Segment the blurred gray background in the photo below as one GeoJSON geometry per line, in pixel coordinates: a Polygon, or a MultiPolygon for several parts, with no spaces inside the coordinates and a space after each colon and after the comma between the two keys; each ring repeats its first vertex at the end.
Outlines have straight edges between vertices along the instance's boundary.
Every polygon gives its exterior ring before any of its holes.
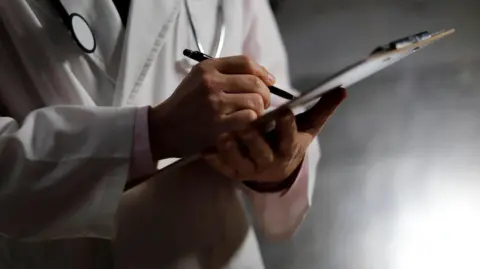
{"type": "Polygon", "coordinates": [[[276,15],[290,56],[291,72],[294,84],[300,90],[305,89],[333,72],[363,57],[377,46],[397,38],[425,30],[434,31],[446,28],[456,28],[456,34],[352,87],[347,99],[326,127],[320,137],[323,155],[315,190],[314,204],[303,225],[292,241],[279,244],[261,242],[267,268],[336,269],[448,269],[480,269],[480,115],[480,0],[284,0],[278,8],[276,15]]]}

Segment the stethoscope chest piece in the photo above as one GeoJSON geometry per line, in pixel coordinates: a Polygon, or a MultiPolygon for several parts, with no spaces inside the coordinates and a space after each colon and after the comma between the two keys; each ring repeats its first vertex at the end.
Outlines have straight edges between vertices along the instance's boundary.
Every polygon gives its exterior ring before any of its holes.
{"type": "Polygon", "coordinates": [[[87,53],[91,53],[95,51],[97,45],[96,40],[92,31],[89,25],[85,19],[80,15],[76,13],[73,13],[69,15],[68,27],[70,28],[72,34],[75,41],[82,50],[87,53]]]}

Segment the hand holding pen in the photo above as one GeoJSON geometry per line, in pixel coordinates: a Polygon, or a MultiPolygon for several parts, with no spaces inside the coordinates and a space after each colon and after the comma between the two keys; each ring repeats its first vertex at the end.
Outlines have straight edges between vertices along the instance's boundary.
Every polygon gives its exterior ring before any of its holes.
{"type": "MultiPolygon", "coordinates": [[[[234,56],[205,61],[195,66],[179,85],[175,91],[166,101],[150,110],[149,117],[149,137],[154,161],[174,157],[183,159],[163,170],[177,169],[196,161],[203,159],[215,169],[230,178],[242,181],[248,179],[253,182],[244,182],[257,190],[271,190],[288,187],[293,181],[294,177],[285,178],[296,170],[302,160],[305,150],[325,121],[343,97],[341,91],[326,98],[322,98],[321,103],[306,113],[296,117],[289,111],[279,117],[275,132],[276,143],[271,143],[260,130],[248,128],[249,124],[265,113],[265,109],[269,107],[273,81],[265,68],[243,56],[234,56]]],[[[126,187],[127,190],[147,180],[149,177],[129,180],[126,187]]]]}
{"type": "MultiPolygon", "coordinates": [[[[182,158],[195,156],[207,148],[216,145],[217,139],[222,133],[229,133],[243,129],[262,115],[270,105],[270,92],[268,86],[272,86],[274,81],[265,68],[253,61],[243,56],[233,56],[205,61],[196,65],[178,86],[170,97],[159,105],[150,109],[149,116],[149,136],[152,155],[154,161],[170,158],[182,158]]],[[[144,179],[128,181],[127,189],[141,183],[144,179]]]]}
{"type": "Polygon", "coordinates": [[[169,98],[157,107],[153,108],[150,115],[151,126],[155,129],[152,137],[161,139],[151,139],[154,148],[159,150],[152,150],[153,158],[158,159],[187,156],[201,151],[207,147],[215,144],[215,140],[221,133],[235,131],[243,128],[262,115],[270,105],[270,92],[268,87],[275,81],[265,68],[243,56],[234,56],[215,59],[197,64],[183,80],[169,98]]]}
{"type": "MultiPolygon", "coordinates": [[[[188,57],[196,61],[201,62],[205,60],[212,59],[212,57],[203,53],[198,51],[194,51],[187,49],[186,48],[183,52],[184,56],[188,57]]],[[[272,85],[268,86],[268,87],[271,93],[288,100],[292,100],[296,97],[291,94],[272,85]]]]}

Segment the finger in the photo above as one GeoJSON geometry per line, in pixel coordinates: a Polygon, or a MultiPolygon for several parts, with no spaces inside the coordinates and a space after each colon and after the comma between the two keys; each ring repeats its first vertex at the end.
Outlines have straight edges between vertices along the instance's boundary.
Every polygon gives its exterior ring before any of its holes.
{"type": "Polygon", "coordinates": [[[333,114],[338,106],[346,97],[346,90],[343,88],[338,88],[327,93],[323,95],[316,105],[305,112],[298,116],[297,121],[298,129],[304,131],[310,132],[312,135],[316,135],[321,129],[327,121],[329,117],[333,114]]]}
{"type": "Polygon", "coordinates": [[[267,167],[272,163],[274,159],[274,155],[272,150],[265,140],[263,138],[257,131],[251,129],[246,131],[245,131],[240,134],[240,139],[246,147],[248,149],[250,158],[254,163],[257,171],[262,170],[267,167]]]}
{"type": "Polygon", "coordinates": [[[274,76],[267,71],[267,69],[257,63],[247,56],[243,55],[235,56],[213,59],[209,60],[211,65],[215,67],[215,69],[224,74],[248,74],[256,76],[262,79],[264,83],[270,86],[274,84],[275,80],[274,76]]]}
{"type": "Polygon", "coordinates": [[[219,155],[221,161],[227,165],[235,171],[236,178],[240,178],[246,175],[250,175],[255,171],[255,167],[251,160],[246,156],[242,155],[240,148],[236,140],[230,135],[223,135],[219,140],[217,144],[218,155],[219,155]]]}
{"type": "Polygon", "coordinates": [[[285,157],[289,157],[295,154],[296,148],[295,141],[295,137],[297,133],[297,126],[295,120],[295,116],[291,110],[287,110],[281,115],[277,121],[276,130],[278,138],[279,144],[278,152],[280,156],[285,157]]]}
{"type": "Polygon", "coordinates": [[[255,76],[251,75],[231,75],[229,76],[224,76],[224,87],[223,91],[227,93],[254,93],[259,95],[262,97],[264,104],[264,108],[268,108],[270,105],[270,91],[266,85],[262,80],[255,76]]]}
{"type": "Polygon", "coordinates": [[[229,177],[233,177],[234,175],[233,171],[231,170],[229,166],[225,165],[221,160],[217,153],[206,153],[204,154],[203,155],[203,159],[213,168],[219,172],[229,177]]]}
{"type": "Polygon", "coordinates": [[[253,110],[248,109],[244,109],[224,116],[222,118],[223,125],[222,123],[222,129],[224,132],[228,132],[237,131],[246,128],[246,126],[257,119],[258,117],[257,113],[253,110]]]}
{"type": "Polygon", "coordinates": [[[252,110],[259,116],[264,115],[264,102],[261,96],[257,94],[253,93],[247,94],[223,94],[221,98],[222,100],[222,109],[221,113],[225,114],[229,114],[246,109],[252,110]]]}

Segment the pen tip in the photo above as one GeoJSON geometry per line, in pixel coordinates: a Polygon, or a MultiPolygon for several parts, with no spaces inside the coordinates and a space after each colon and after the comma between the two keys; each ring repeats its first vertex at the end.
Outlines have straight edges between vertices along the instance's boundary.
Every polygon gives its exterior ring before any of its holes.
{"type": "Polygon", "coordinates": [[[184,49],[183,51],[183,55],[189,57],[187,56],[191,56],[193,53],[193,51],[189,49],[184,49]]]}

